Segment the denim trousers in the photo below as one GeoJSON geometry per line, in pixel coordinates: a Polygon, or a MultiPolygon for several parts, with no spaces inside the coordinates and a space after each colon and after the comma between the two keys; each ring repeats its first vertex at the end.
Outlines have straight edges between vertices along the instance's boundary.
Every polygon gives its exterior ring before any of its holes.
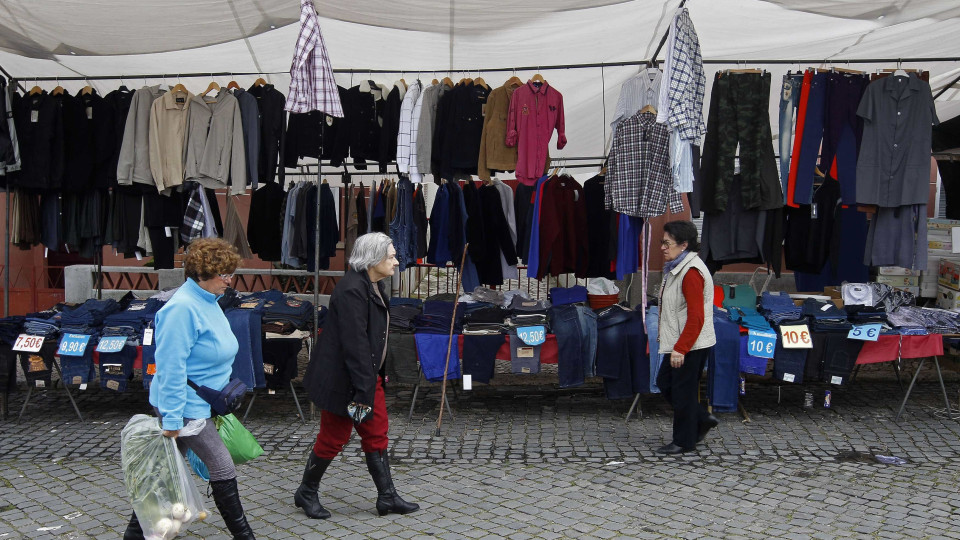
{"type": "Polygon", "coordinates": [[[597,343],[597,315],[589,306],[579,305],[577,310],[581,331],[584,338],[581,349],[584,361],[583,364],[585,377],[591,377],[595,376],[595,367],[597,343]]]}
{"type": "Polygon", "coordinates": [[[494,377],[496,356],[498,351],[503,345],[505,340],[502,334],[492,335],[465,335],[463,339],[463,368],[464,374],[471,374],[473,382],[488,383],[494,377]]]}
{"type": "Polygon", "coordinates": [[[598,316],[597,363],[597,375],[604,377],[605,394],[608,399],[630,399],[637,393],[645,393],[649,392],[650,376],[646,354],[647,346],[647,337],[640,312],[612,308],[598,316]]]}
{"type": "Polygon", "coordinates": [[[225,315],[238,342],[239,348],[233,363],[233,369],[231,377],[240,379],[249,389],[265,387],[266,383],[263,366],[260,314],[254,311],[241,309],[228,310],[225,315]]]}
{"type": "Polygon", "coordinates": [[[60,356],[60,362],[63,381],[67,384],[83,384],[88,383],[96,378],[96,372],[93,362],[93,354],[98,342],[95,337],[91,337],[82,356],[60,356]]]}
{"type": "Polygon", "coordinates": [[[119,392],[125,392],[129,381],[133,374],[133,366],[137,356],[137,346],[127,344],[118,352],[114,353],[100,354],[100,387],[110,389],[119,392]]]}
{"type": "Polygon", "coordinates": [[[551,308],[550,313],[551,325],[557,340],[558,352],[558,367],[559,387],[564,388],[582,385],[585,380],[584,376],[585,370],[584,345],[588,338],[580,324],[580,319],[576,305],[562,305],[551,308]]]}
{"type": "Polygon", "coordinates": [[[779,154],[781,183],[783,192],[783,200],[786,204],[786,198],[789,174],[790,157],[793,144],[794,116],[798,108],[804,74],[784,74],[780,103],[779,132],[779,154]]]}
{"type": "Polygon", "coordinates": [[[650,373],[650,383],[649,388],[651,393],[661,393],[656,384],[656,380],[660,364],[659,343],[658,335],[659,325],[659,306],[652,306],[648,308],[646,320],[646,327],[649,353],[648,354],[650,373]]]}
{"type": "Polygon", "coordinates": [[[416,263],[416,253],[417,249],[416,236],[416,229],[413,218],[413,195],[414,187],[408,178],[400,178],[397,187],[397,212],[389,226],[389,235],[393,241],[399,264],[399,271],[404,271],[407,267],[416,263]]]}
{"type": "Polygon", "coordinates": [[[800,152],[795,179],[795,187],[793,201],[797,204],[811,204],[813,193],[814,170],[817,165],[823,134],[826,99],[827,73],[819,73],[813,76],[809,89],[804,119],[804,128],[801,143],[800,152]]]}

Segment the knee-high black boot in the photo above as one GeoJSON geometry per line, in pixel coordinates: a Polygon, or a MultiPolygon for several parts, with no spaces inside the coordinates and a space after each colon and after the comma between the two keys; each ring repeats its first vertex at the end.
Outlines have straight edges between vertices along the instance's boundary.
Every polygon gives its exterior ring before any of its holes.
{"type": "Polygon", "coordinates": [[[308,517],[316,519],[328,519],[332,515],[320,503],[318,494],[319,484],[325,471],[333,460],[318,458],[311,449],[303,474],[302,481],[294,496],[296,506],[303,509],[308,517]]]}
{"type": "Polygon", "coordinates": [[[382,516],[390,513],[407,514],[419,510],[419,505],[404,501],[397,492],[393,483],[389,466],[389,459],[386,450],[379,452],[369,452],[365,453],[368,469],[378,490],[378,497],[376,503],[377,513],[382,516]]]}
{"type": "Polygon", "coordinates": [[[132,513],[127,527],[123,536],[123,540],[144,540],[144,534],[135,513],[132,513]]]}
{"type": "Polygon", "coordinates": [[[245,517],[239,495],[237,482],[235,478],[229,480],[211,481],[210,484],[215,503],[228,529],[232,533],[234,540],[254,540],[255,536],[245,517]]]}

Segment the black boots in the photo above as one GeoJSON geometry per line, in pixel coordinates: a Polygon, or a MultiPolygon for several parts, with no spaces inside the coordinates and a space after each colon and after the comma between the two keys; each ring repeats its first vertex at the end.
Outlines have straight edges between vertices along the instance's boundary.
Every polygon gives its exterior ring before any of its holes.
{"type": "Polygon", "coordinates": [[[376,503],[377,513],[382,516],[389,513],[406,514],[420,510],[418,505],[404,501],[397,492],[393,483],[390,471],[387,451],[380,452],[369,452],[365,453],[368,469],[378,490],[378,497],[376,503]]]}
{"type": "Polygon", "coordinates": [[[719,423],[718,419],[713,415],[709,413],[705,419],[701,421],[698,427],[698,436],[697,441],[698,443],[704,441],[706,437],[710,430],[716,427],[719,423]]]}
{"type": "Polygon", "coordinates": [[[130,520],[123,536],[123,540],[144,540],[144,534],[135,513],[132,513],[130,520]]]}
{"type": "Polygon", "coordinates": [[[235,478],[229,480],[211,481],[210,485],[215,503],[228,529],[232,533],[234,540],[256,539],[245,517],[238,491],[237,482],[235,478]]]}
{"type": "Polygon", "coordinates": [[[327,519],[332,515],[320,503],[318,494],[319,484],[325,471],[333,460],[318,458],[311,449],[304,471],[301,484],[295,493],[295,505],[303,510],[308,517],[316,519],[327,519]]]}

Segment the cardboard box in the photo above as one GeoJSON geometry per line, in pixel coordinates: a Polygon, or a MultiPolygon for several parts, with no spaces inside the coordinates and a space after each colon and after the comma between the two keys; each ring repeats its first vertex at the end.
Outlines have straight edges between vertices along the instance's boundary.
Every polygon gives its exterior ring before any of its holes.
{"type": "Polygon", "coordinates": [[[942,258],[938,266],[939,270],[938,275],[938,285],[956,290],[960,290],[960,259],[952,259],[942,258]]]}
{"type": "Polygon", "coordinates": [[[938,286],[937,296],[936,301],[937,307],[950,310],[960,310],[960,291],[942,286],[938,286]]]}
{"type": "Polygon", "coordinates": [[[945,229],[949,230],[954,227],[960,227],[960,220],[952,220],[936,218],[929,218],[927,226],[928,226],[928,230],[945,229]]]}
{"type": "Polygon", "coordinates": [[[896,288],[911,287],[918,287],[920,282],[920,276],[886,276],[882,275],[877,277],[876,282],[889,285],[896,288]]]}
{"type": "Polygon", "coordinates": [[[949,240],[928,240],[928,249],[935,249],[952,250],[952,241],[948,239],[949,240]]]}
{"type": "Polygon", "coordinates": [[[891,276],[920,276],[922,271],[892,266],[881,266],[878,270],[878,275],[891,276]]]}

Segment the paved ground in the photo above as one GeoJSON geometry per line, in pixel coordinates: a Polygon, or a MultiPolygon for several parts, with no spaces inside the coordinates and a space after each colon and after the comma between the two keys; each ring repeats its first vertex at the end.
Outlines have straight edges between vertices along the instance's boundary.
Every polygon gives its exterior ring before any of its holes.
{"type": "MultiPolygon", "coordinates": [[[[260,397],[246,424],[262,442],[266,455],[239,469],[243,500],[259,538],[825,538],[960,538],[960,423],[937,413],[939,388],[924,375],[902,420],[894,422],[900,389],[881,372],[873,372],[850,388],[833,391],[834,408],[802,410],[803,389],[751,383],[743,400],[751,421],[734,412],[720,415],[722,424],[698,452],[677,457],[660,457],[652,452],[669,435],[670,413],[655,395],[643,398],[644,416],[627,424],[622,420],[629,403],[605,401],[598,386],[571,393],[552,390],[547,383],[534,387],[500,386],[461,393],[453,402],[456,419],[445,418],[441,437],[433,435],[439,406],[437,390],[419,400],[411,421],[405,420],[411,390],[393,387],[388,391],[395,481],[404,495],[424,506],[421,512],[408,516],[377,517],[374,508],[375,493],[355,440],[323,481],[322,499],[334,515],[329,521],[310,521],[291,504],[303,459],[319,424],[299,422],[289,393],[260,397]],[[871,455],[894,455],[908,460],[906,465],[881,465],[871,455]]],[[[119,431],[132,413],[147,411],[143,391],[122,394],[90,389],[78,398],[87,421],[79,423],[61,390],[50,390],[32,400],[20,426],[14,422],[23,394],[11,396],[12,419],[0,423],[0,538],[118,538],[129,514],[119,461],[119,431]]],[[[226,535],[216,511],[208,522],[189,529],[190,538],[222,538],[226,535]]],[[[960,377],[947,373],[948,390],[956,403],[960,377]]],[[[819,405],[824,387],[812,387],[819,405]]]]}

